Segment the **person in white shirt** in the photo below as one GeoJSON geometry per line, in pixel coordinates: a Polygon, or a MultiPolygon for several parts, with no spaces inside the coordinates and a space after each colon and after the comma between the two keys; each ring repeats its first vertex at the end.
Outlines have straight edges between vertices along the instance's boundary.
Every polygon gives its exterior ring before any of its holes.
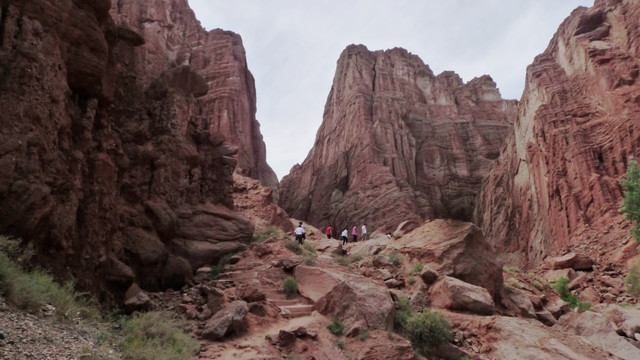
{"type": "Polygon", "coordinates": [[[367,233],[366,224],[363,224],[361,228],[362,238],[363,241],[365,241],[367,236],[367,233]]]}
{"type": "Polygon", "coordinates": [[[341,235],[343,243],[344,246],[347,243],[348,239],[348,230],[345,228],[342,233],[341,235]]]}
{"type": "Polygon", "coordinates": [[[295,238],[297,243],[301,245],[302,245],[304,237],[305,231],[301,223],[294,231],[295,233],[295,238]]]}

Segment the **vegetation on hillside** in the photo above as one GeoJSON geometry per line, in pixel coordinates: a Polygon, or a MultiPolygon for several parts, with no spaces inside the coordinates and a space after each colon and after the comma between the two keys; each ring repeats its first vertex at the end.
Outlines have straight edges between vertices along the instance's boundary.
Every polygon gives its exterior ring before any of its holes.
{"type": "Polygon", "coordinates": [[[620,181],[620,185],[625,188],[624,192],[624,200],[619,212],[626,213],[626,219],[634,223],[634,226],[632,230],[632,236],[638,241],[640,241],[640,170],[636,161],[630,161],[627,169],[626,178],[620,181]]]}

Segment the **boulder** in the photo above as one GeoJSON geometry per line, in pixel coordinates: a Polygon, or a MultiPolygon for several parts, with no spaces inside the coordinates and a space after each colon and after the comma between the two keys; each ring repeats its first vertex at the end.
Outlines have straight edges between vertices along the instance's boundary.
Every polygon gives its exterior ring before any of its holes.
{"type": "Polygon", "coordinates": [[[495,304],[491,296],[487,290],[481,287],[466,283],[456,278],[445,276],[439,279],[429,290],[429,298],[432,307],[446,309],[470,312],[483,315],[489,315],[495,313],[495,304]]]}
{"type": "Polygon", "coordinates": [[[554,282],[558,281],[561,277],[564,277],[571,281],[577,277],[575,270],[569,268],[565,268],[567,269],[554,270],[550,270],[545,272],[543,276],[548,282],[554,282]]]}
{"type": "Polygon", "coordinates": [[[616,326],[616,333],[623,333],[628,338],[633,339],[636,335],[640,333],[640,310],[623,308],[618,305],[608,304],[598,304],[591,307],[591,311],[599,313],[603,315],[616,326]]]}
{"type": "Polygon", "coordinates": [[[210,310],[212,314],[216,314],[219,311],[225,306],[226,302],[225,295],[223,291],[217,288],[213,287],[206,287],[206,286],[202,288],[206,296],[206,301],[208,309],[210,310]]]}
{"type": "Polygon", "coordinates": [[[605,315],[591,311],[584,312],[572,312],[567,314],[560,318],[554,328],[557,328],[565,332],[577,335],[593,344],[602,348],[623,359],[640,359],[640,350],[616,333],[616,326],[605,315]]]}
{"type": "Polygon", "coordinates": [[[298,290],[301,295],[310,299],[315,302],[317,301],[328,293],[337,285],[342,281],[343,275],[340,273],[334,272],[316,267],[312,267],[303,265],[298,265],[294,271],[294,277],[298,285],[298,290]]]}
{"type": "Polygon", "coordinates": [[[425,284],[429,285],[433,283],[437,279],[439,275],[437,271],[433,269],[430,265],[426,265],[428,266],[424,266],[422,272],[421,270],[420,276],[424,282],[425,284]]]}
{"type": "Polygon", "coordinates": [[[423,309],[429,307],[430,303],[429,296],[429,289],[427,285],[421,284],[418,288],[413,294],[410,299],[411,306],[415,309],[423,309]]]}
{"type": "Polygon", "coordinates": [[[125,308],[127,313],[131,313],[135,311],[145,310],[149,308],[150,303],[151,299],[136,283],[132,283],[128,290],[126,291],[125,296],[125,308]]]}
{"type": "Polygon", "coordinates": [[[373,259],[372,263],[374,267],[380,268],[387,267],[391,267],[394,265],[393,264],[390,257],[385,255],[378,255],[373,258],[373,259]]]}
{"type": "Polygon", "coordinates": [[[284,270],[288,272],[292,271],[297,266],[303,262],[303,257],[299,255],[293,255],[279,261],[279,265],[281,265],[284,270]]]}
{"type": "Polygon", "coordinates": [[[249,310],[248,304],[244,301],[238,300],[227,305],[226,307],[214,314],[212,318],[207,321],[202,332],[201,337],[208,340],[220,340],[230,333],[234,333],[238,335],[244,330],[246,330],[245,317],[249,310]]]}
{"type": "Polygon", "coordinates": [[[331,255],[339,255],[337,256],[343,255],[342,241],[337,239],[333,239],[319,238],[321,239],[314,240],[312,244],[319,253],[331,255]]]}
{"type": "Polygon", "coordinates": [[[396,249],[414,262],[418,262],[442,275],[454,277],[471,284],[485,288],[492,297],[503,287],[502,265],[496,261],[495,252],[492,247],[484,238],[480,229],[473,224],[459,221],[438,219],[427,222],[402,238],[390,244],[383,252],[385,255],[396,249]]]}
{"type": "Polygon", "coordinates": [[[392,329],[395,317],[395,307],[391,297],[387,288],[380,285],[366,278],[356,276],[352,276],[344,279],[337,284],[327,293],[316,301],[314,308],[322,314],[331,317],[336,316],[341,319],[345,327],[345,332],[348,333],[354,328],[364,325],[366,327],[372,329],[381,329],[385,330],[392,329]]]}
{"type": "Polygon", "coordinates": [[[570,268],[576,270],[592,270],[593,264],[593,260],[588,256],[584,254],[572,252],[560,257],[552,258],[548,261],[549,265],[552,270],[566,269],[570,268]]]}
{"type": "Polygon", "coordinates": [[[508,314],[512,316],[520,316],[530,318],[536,318],[536,312],[534,307],[529,297],[522,293],[521,291],[513,289],[508,290],[510,291],[503,291],[501,298],[501,304],[503,308],[507,309],[508,314]]]}

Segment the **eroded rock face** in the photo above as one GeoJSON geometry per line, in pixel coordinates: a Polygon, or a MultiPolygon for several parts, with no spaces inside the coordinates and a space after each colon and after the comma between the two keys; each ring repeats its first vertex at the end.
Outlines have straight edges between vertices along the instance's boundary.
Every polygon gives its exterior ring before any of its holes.
{"type": "Polygon", "coordinates": [[[142,35],[146,40],[144,45],[136,48],[136,54],[140,60],[137,64],[136,73],[139,81],[145,86],[149,85],[161,71],[177,66],[188,65],[201,75],[209,85],[209,91],[198,99],[192,115],[197,118],[204,128],[224,134],[228,142],[238,147],[238,168],[244,175],[260,180],[262,184],[273,189],[276,202],[278,197],[278,181],[276,175],[266,162],[266,149],[260,131],[260,125],[256,119],[256,96],[254,79],[247,66],[246,56],[241,37],[235,33],[218,29],[207,31],[201,27],[193,12],[189,7],[187,0],[154,0],[150,1],[130,0],[112,0],[111,14],[118,25],[132,29],[142,35]]]}
{"type": "Polygon", "coordinates": [[[253,85],[245,62],[239,35],[218,31],[208,33],[201,29],[184,1],[112,1],[118,26],[109,14],[110,1],[37,0],[24,2],[0,2],[0,105],[2,109],[0,141],[0,231],[18,235],[36,246],[37,260],[59,274],[72,273],[84,287],[95,291],[103,300],[121,297],[134,280],[142,289],[178,288],[191,281],[194,266],[215,262],[225,252],[245,249],[254,230],[249,220],[232,210],[232,174],[239,160],[244,170],[258,177],[259,151],[252,147],[242,150],[225,142],[225,133],[234,143],[242,146],[227,128],[234,124],[246,126],[253,142],[257,134],[253,85]],[[159,44],[186,43],[185,36],[200,52],[180,58],[178,48],[164,47],[162,55],[148,50],[159,44]],[[162,35],[151,30],[160,25],[168,25],[162,35]],[[241,153],[245,150],[258,157],[250,159],[241,153]],[[126,15],[135,22],[129,24],[119,17],[126,15]],[[183,20],[165,23],[179,14],[183,20]],[[155,18],[160,12],[168,18],[155,18]],[[172,5],[171,11],[161,6],[172,5]]]}
{"type": "Polygon", "coordinates": [[[608,236],[612,239],[619,239],[628,235],[628,229],[623,229],[622,215],[618,211],[623,193],[618,181],[624,176],[628,162],[637,158],[640,141],[637,120],[640,116],[640,88],[637,83],[640,67],[640,4],[636,1],[596,1],[593,8],[578,8],[564,21],[546,49],[527,69],[526,83],[515,127],[515,136],[509,140],[480,195],[475,213],[475,222],[480,224],[487,238],[494,242],[497,251],[521,251],[528,261],[538,263],[551,250],[577,241],[582,244],[588,241],[589,232],[599,232],[598,237],[608,236]]]}
{"type": "Polygon", "coordinates": [[[338,61],[332,88],[326,103],[323,123],[318,131],[314,146],[302,165],[296,165],[281,183],[281,205],[292,217],[304,219],[320,228],[330,224],[337,230],[347,225],[366,223],[371,228],[390,233],[404,220],[418,225],[425,219],[441,217],[469,220],[481,181],[488,173],[492,162],[497,157],[504,139],[511,130],[516,112],[516,101],[503,101],[491,77],[484,76],[465,83],[454,72],[445,72],[436,76],[422,60],[402,49],[372,52],[362,45],[351,45],[344,50],[338,61]]]}

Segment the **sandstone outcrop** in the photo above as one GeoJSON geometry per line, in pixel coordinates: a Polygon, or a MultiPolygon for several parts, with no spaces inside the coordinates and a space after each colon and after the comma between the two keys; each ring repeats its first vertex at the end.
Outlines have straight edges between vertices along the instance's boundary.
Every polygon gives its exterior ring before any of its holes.
{"type": "Polygon", "coordinates": [[[507,135],[511,132],[517,109],[516,101],[503,100],[490,76],[482,76],[466,83],[454,72],[446,72],[436,75],[416,56],[400,48],[372,52],[362,45],[351,45],[344,50],[337,63],[337,70],[314,145],[302,165],[296,165],[281,183],[281,206],[293,217],[305,220],[319,227],[331,225],[336,229],[366,223],[372,231],[377,229],[385,233],[394,231],[403,220],[416,225],[433,218],[454,218],[469,221],[481,182],[485,178],[507,135]]]}
{"type": "Polygon", "coordinates": [[[145,290],[179,288],[190,281],[196,267],[215,263],[222,254],[247,248],[254,229],[249,220],[233,210],[232,175],[239,161],[243,171],[270,184],[268,171],[261,170],[264,154],[255,117],[255,93],[239,35],[221,31],[204,32],[184,1],[112,1],[33,0],[0,3],[0,106],[2,110],[0,143],[0,231],[20,236],[35,246],[37,256],[33,259],[60,275],[71,275],[105,302],[121,303],[125,291],[135,282],[145,290]],[[185,52],[189,43],[195,47],[192,53],[185,52]],[[241,131],[249,137],[240,139],[241,131]]]}
{"type": "Polygon", "coordinates": [[[427,222],[423,225],[399,240],[390,243],[383,252],[387,254],[397,250],[413,262],[418,262],[441,275],[451,276],[473,285],[479,286],[488,290],[492,297],[503,287],[502,265],[495,259],[495,252],[489,242],[485,240],[479,228],[472,224],[460,221],[439,219],[427,222]]]}
{"type": "Polygon", "coordinates": [[[546,49],[527,69],[526,82],[515,127],[515,135],[509,139],[481,192],[475,211],[475,221],[499,252],[507,251],[520,253],[531,263],[538,263],[552,250],[575,244],[587,244],[598,239],[605,247],[602,252],[610,254],[629,233],[622,215],[618,211],[622,197],[622,189],[617,182],[624,176],[629,161],[637,159],[640,146],[640,133],[637,129],[640,112],[638,77],[640,70],[640,49],[637,45],[640,40],[640,4],[636,1],[611,1],[597,0],[592,8],[578,8],[564,21],[546,49]]]}

